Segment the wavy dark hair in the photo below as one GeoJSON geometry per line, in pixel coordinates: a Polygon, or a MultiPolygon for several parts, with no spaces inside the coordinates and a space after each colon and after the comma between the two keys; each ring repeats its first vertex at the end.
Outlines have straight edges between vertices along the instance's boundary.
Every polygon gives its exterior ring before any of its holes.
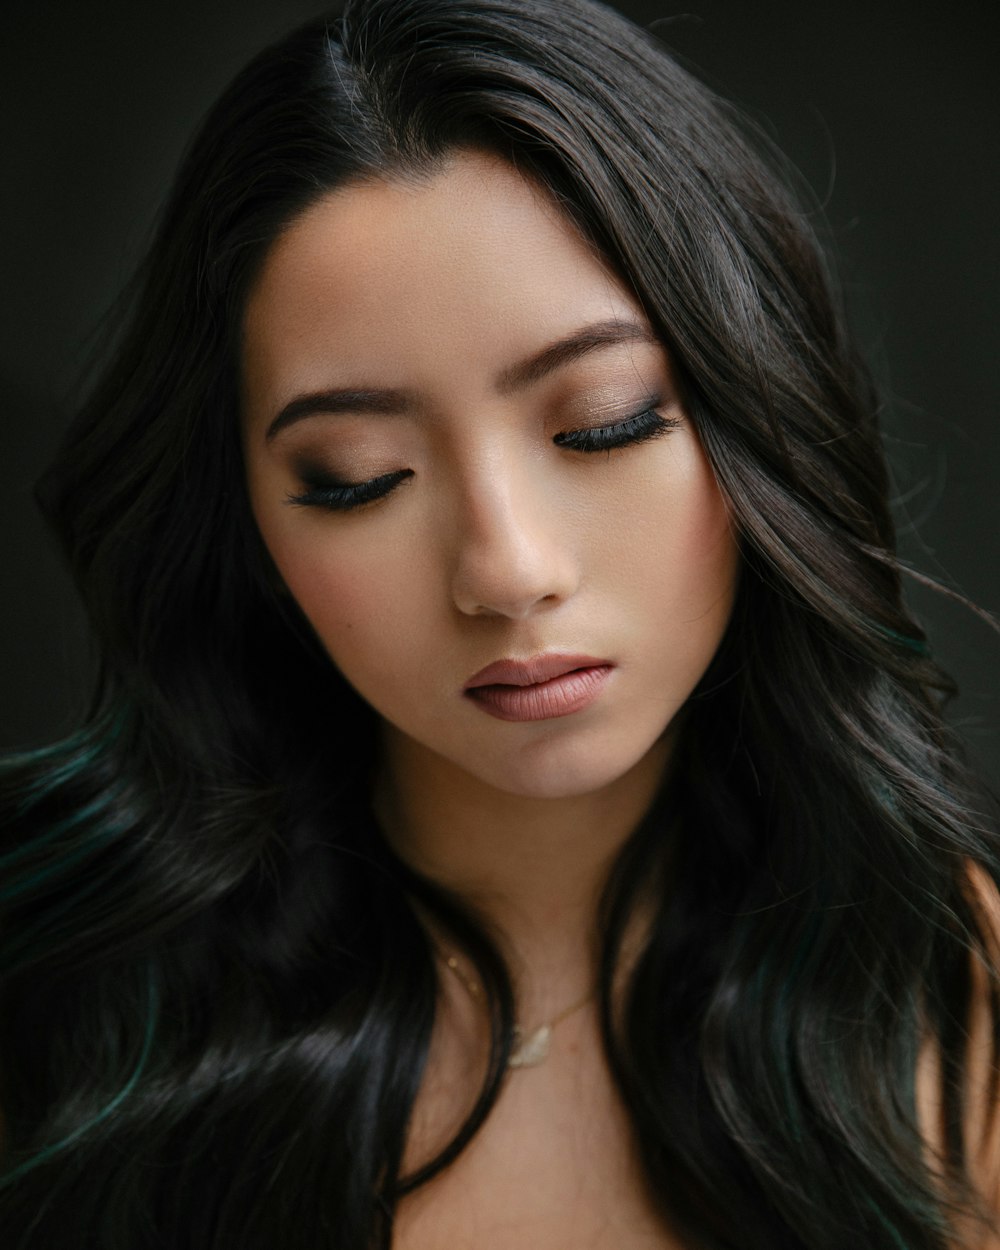
{"type": "Polygon", "coordinates": [[[671,776],[609,875],[600,916],[603,1038],[653,1192],[688,1245],[719,1250],[841,1250],[846,1245],[943,1250],[956,1214],[976,1208],[962,1137],[973,960],[992,954],[970,873],[1000,881],[994,811],[973,789],[940,712],[948,687],[903,599],[874,392],[853,348],[808,222],[737,115],[622,16],[587,0],[350,0],[342,14],[312,22],[255,58],[213,108],[181,167],[113,358],[43,483],[40,497],[76,575],[102,659],[88,718],[66,741],[5,760],[0,778],[0,1103],[7,1118],[0,1197],[0,1242],[10,1250],[298,1250],[387,1248],[397,1200],[447,1166],[481,1125],[500,1089],[512,1037],[513,989],[498,948],[463,904],[406,869],[381,839],[369,805],[375,716],[342,679],[273,580],[247,501],[238,434],[241,317],[246,295],[271,241],[305,206],[352,179],[423,174],[462,147],[495,152],[547,189],[636,294],[678,367],[688,409],[740,532],[743,572],[725,642],[688,704],[671,776]],[[430,907],[478,966],[493,1007],[489,1072],[467,1121],[439,1157],[402,1176],[403,1146],[433,1024],[437,974],[417,907],[430,907]],[[609,992],[625,921],[676,823],[669,882],[620,1012],[609,992]],[[915,1107],[915,1067],[924,1043],[942,1056],[941,1151],[928,1154],[915,1107]]]}

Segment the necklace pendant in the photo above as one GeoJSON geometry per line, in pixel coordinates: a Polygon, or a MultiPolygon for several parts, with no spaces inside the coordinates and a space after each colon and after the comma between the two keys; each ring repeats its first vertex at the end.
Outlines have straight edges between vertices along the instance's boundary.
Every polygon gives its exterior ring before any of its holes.
{"type": "Polygon", "coordinates": [[[511,1068],[531,1067],[539,1065],[548,1057],[552,1030],[550,1024],[544,1024],[526,1035],[520,1026],[514,1025],[514,1045],[507,1065],[511,1068]]]}

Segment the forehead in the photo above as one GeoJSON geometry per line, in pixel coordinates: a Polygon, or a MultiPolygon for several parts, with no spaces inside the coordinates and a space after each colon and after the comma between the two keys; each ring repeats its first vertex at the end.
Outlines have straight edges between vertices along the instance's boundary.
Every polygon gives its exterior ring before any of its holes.
{"type": "Polygon", "coordinates": [[[545,191],[495,156],[469,152],[453,156],[435,172],[418,180],[370,180],[332,192],[303,212],[273,244],[248,300],[244,342],[245,379],[250,395],[279,386],[329,385],[331,372],[366,373],[383,385],[438,384],[445,369],[481,370],[491,376],[506,363],[588,321],[644,317],[636,300],[545,191]]]}

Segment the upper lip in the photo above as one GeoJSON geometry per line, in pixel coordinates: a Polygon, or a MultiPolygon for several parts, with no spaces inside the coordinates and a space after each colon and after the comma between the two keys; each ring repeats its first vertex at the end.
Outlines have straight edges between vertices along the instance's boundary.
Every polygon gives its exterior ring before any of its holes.
{"type": "Polygon", "coordinates": [[[583,655],[555,653],[547,653],[523,660],[511,659],[502,659],[486,666],[469,679],[465,686],[466,690],[488,685],[499,684],[518,686],[526,686],[550,680],[577,669],[609,666],[609,661],[583,655]]]}

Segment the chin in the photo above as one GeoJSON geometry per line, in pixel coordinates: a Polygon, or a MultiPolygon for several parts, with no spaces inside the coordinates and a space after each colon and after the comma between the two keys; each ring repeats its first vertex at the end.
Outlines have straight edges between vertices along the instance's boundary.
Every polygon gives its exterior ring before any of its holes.
{"type": "MultiPolygon", "coordinates": [[[[482,781],[505,793],[519,797],[552,800],[582,797],[613,785],[646,760],[655,744],[641,745],[631,751],[620,741],[614,744],[594,743],[588,745],[564,743],[537,744],[512,760],[479,761],[474,771],[482,781]]],[[[649,760],[659,766],[660,760],[649,760]]]]}

